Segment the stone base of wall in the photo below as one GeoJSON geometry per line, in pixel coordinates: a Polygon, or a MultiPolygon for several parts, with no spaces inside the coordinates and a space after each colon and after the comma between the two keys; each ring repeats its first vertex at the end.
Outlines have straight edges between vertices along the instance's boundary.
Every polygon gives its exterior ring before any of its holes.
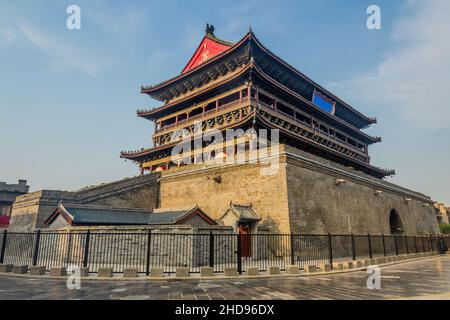
{"type": "Polygon", "coordinates": [[[330,233],[339,234],[383,234],[390,234],[389,214],[393,209],[397,212],[403,225],[403,232],[407,234],[426,234],[439,232],[431,199],[423,194],[407,189],[344,166],[326,160],[290,146],[281,145],[278,169],[271,175],[264,175],[261,169],[268,168],[271,164],[203,165],[193,165],[174,169],[163,173],[161,177],[161,203],[163,207],[198,205],[213,218],[219,219],[231,203],[251,203],[262,219],[259,225],[269,227],[270,233],[322,234],[330,233]],[[212,178],[220,175],[220,183],[212,178]],[[337,184],[337,179],[342,182],[337,184]]]}
{"type": "Polygon", "coordinates": [[[258,227],[264,227],[274,233],[319,234],[331,233],[340,234],[390,234],[389,213],[394,209],[399,215],[405,234],[423,234],[439,232],[431,199],[424,195],[367,175],[353,169],[325,160],[289,146],[281,145],[278,165],[278,169],[271,174],[263,174],[268,167],[273,167],[273,163],[268,163],[217,165],[191,165],[169,170],[160,174],[150,174],[84,189],[76,192],[49,191],[45,190],[18,197],[13,207],[10,231],[30,231],[41,227],[59,201],[151,209],[155,207],[176,208],[198,206],[214,219],[219,219],[231,203],[250,203],[261,217],[258,227]]]}

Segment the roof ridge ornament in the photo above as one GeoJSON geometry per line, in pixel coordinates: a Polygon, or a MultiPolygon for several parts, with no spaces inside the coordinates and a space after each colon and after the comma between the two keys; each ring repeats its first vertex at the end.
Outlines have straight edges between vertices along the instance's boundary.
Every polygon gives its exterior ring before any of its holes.
{"type": "Polygon", "coordinates": [[[207,23],[206,26],[205,31],[206,35],[209,35],[215,37],[214,32],[215,29],[213,25],[211,23],[211,25],[207,23]]]}

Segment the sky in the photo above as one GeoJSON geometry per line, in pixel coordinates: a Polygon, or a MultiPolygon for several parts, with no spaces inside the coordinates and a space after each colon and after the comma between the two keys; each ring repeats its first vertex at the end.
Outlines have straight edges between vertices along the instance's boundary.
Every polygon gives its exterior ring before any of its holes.
{"type": "Polygon", "coordinates": [[[139,174],[137,165],[119,158],[120,150],[132,150],[151,146],[152,122],[136,117],[136,110],[157,107],[160,103],[140,93],[140,85],[152,85],[178,75],[197,47],[203,36],[206,23],[214,24],[217,37],[237,42],[251,27],[260,41],[273,52],[365,114],[377,118],[379,122],[365,131],[370,134],[383,137],[383,142],[370,147],[371,163],[377,166],[396,170],[397,175],[387,180],[431,196],[435,200],[450,205],[450,103],[447,96],[450,86],[450,42],[445,40],[450,32],[450,1],[444,0],[348,0],[270,1],[258,0],[236,1],[140,1],[70,0],[12,1],[0,0],[0,181],[15,183],[19,179],[27,179],[32,190],[46,189],[71,190],[139,174]],[[73,3],[81,8],[81,30],[68,30],[66,8],[73,3]],[[377,4],[381,10],[381,30],[369,30],[366,25],[368,5],[377,4]]]}

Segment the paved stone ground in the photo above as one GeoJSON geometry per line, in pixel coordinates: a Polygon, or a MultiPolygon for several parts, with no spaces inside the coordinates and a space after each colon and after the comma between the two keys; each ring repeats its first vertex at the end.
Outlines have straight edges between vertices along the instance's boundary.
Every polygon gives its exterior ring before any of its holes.
{"type": "Polygon", "coordinates": [[[59,280],[0,277],[0,299],[141,299],[196,299],[200,300],[209,299],[355,299],[450,299],[450,255],[446,255],[419,261],[403,263],[382,268],[381,290],[370,290],[366,288],[367,273],[363,272],[311,277],[292,277],[273,279],[268,279],[201,281],[161,281],[157,282],[137,281],[83,281],[80,290],[68,290],[65,281],[59,280]]]}

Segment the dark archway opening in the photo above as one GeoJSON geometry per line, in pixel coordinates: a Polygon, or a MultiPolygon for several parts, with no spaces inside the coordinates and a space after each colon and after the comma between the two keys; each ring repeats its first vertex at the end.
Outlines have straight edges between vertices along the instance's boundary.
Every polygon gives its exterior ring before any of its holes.
{"type": "Polygon", "coordinates": [[[404,233],[403,225],[399,216],[396,210],[394,209],[393,208],[390,212],[389,223],[390,221],[390,230],[391,234],[400,234],[404,233]]]}

